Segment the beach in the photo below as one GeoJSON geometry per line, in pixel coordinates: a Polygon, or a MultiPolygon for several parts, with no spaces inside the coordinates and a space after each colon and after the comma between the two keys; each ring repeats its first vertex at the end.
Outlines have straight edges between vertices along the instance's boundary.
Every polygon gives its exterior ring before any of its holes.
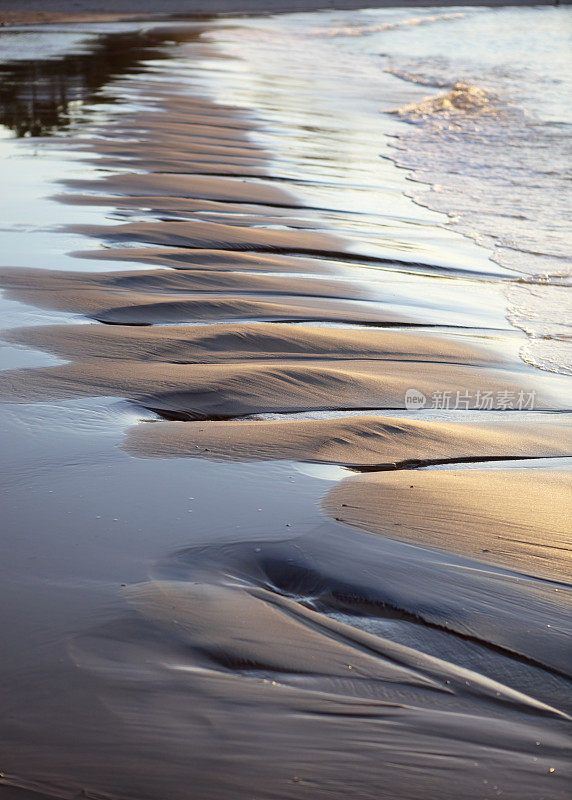
{"type": "MultiPolygon", "coordinates": [[[[364,7],[363,0],[163,0],[159,6],[156,0],[141,0],[135,4],[132,0],[98,0],[94,3],[90,0],[20,0],[0,0],[0,21],[6,24],[22,23],[27,24],[50,24],[61,21],[86,22],[126,19],[165,18],[165,15],[183,17],[202,15],[268,14],[302,12],[329,9],[353,9],[383,7],[390,7],[396,4],[382,0],[371,0],[364,7]]],[[[403,7],[422,7],[455,5],[434,0],[403,0],[396,5],[403,7]]],[[[507,5],[503,0],[489,0],[487,6],[491,7],[507,5]]],[[[480,0],[465,1],[465,6],[481,5],[480,0]]],[[[531,3],[516,0],[511,5],[526,5],[531,3]]],[[[553,5],[553,2],[540,2],[533,5],[553,5]]]]}
{"type": "Polygon", "coordinates": [[[296,4],[180,3],[144,3],[85,4],[21,4],[2,3],[0,141],[6,187],[0,272],[3,364],[0,371],[5,539],[0,609],[7,655],[0,673],[0,796],[9,800],[90,797],[100,800],[399,799],[565,798],[570,777],[570,300],[564,177],[570,117],[563,99],[567,8],[363,7],[357,3],[296,4]]]}

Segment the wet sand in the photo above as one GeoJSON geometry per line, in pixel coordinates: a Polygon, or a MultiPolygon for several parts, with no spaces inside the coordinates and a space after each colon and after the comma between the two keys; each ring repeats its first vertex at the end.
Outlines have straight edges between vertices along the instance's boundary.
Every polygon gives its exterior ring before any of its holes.
{"type": "Polygon", "coordinates": [[[325,501],[325,509],[337,519],[370,531],[416,543],[421,529],[423,542],[436,548],[458,552],[493,563],[503,563],[526,573],[566,582],[570,573],[568,510],[571,502],[569,477],[564,473],[527,470],[491,471],[468,470],[464,472],[446,470],[416,475],[371,475],[357,479],[350,479],[331,491],[325,501]],[[392,508],[391,523],[384,519],[383,512],[388,505],[392,508]]]}
{"type": "Polygon", "coordinates": [[[0,396],[10,407],[73,403],[86,398],[120,398],[140,420],[132,419],[117,456],[120,472],[144,469],[151,460],[176,471],[163,484],[135,480],[135,502],[158,490],[156,518],[141,521],[141,539],[167,537],[169,480],[174,475],[186,486],[187,458],[199,458],[212,486],[203,542],[165,549],[144,579],[129,580],[94,618],[84,612],[62,639],[58,665],[50,649],[41,658],[39,675],[29,666],[16,681],[25,686],[31,670],[44,716],[43,728],[30,708],[14,707],[3,725],[7,743],[2,781],[15,798],[565,798],[570,721],[566,586],[571,558],[566,526],[571,474],[562,465],[570,452],[565,379],[539,372],[517,360],[515,342],[522,338],[504,319],[503,283],[514,279],[391,254],[361,239],[349,213],[335,230],[325,219],[331,210],[306,203],[254,137],[262,123],[240,109],[222,105],[197,93],[174,94],[168,82],[141,80],[145,108],[95,130],[77,146],[105,171],[99,180],[67,182],[60,209],[113,208],[105,224],[68,224],[68,230],[86,237],[76,271],[1,267],[0,284],[7,298],[40,309],[69,314],[65,324],[17,327],[3,333],[4,341],[41,350],[65,361],[52,365],[0,372],[0,396]],[[296,526],[278,510],[277,499],[258,493],[256,503],[270,503],[270,523],[238,511],[245,462],[310,462],[354,469],[320,497],[293,490],[286,500],[304,521],[296,526]],[[406,409],[405,392],[465,397],[467,419],[406,409]],[[226,506],[250,532],[228,531],[228,539],[217,542],[216,505],[226,506]],[[534,396],[534,413],[499,403],[498,397],[534,396]],[[234,498],[224,492],[221,465],[234,472],[234,498]],[[85,270],[85,258],[115,266],[104,273],[85,270]],[[483,389],[496,398],[488,410],[478,404],[483,389]]]}

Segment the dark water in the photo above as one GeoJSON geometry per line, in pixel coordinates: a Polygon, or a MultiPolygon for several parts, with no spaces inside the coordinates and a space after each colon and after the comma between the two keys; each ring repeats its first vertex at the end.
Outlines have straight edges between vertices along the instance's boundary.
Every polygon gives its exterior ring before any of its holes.
{"type": "MultiPolygon", "coordinates": [[[[35,58],[31,52],[29,57],[14,62],[0,63],[0,124],[18,137],[40,137],[68,131],[71,123],[80,123],[85,116],[84,106],[115,102],[115,98],[105,94],[105,86],[115,78],[137,73],[144,62],[169,57],[177,44],[200,39],[201,30],[200,26],[185,27],[155,26],[96,35],[87,30],[85,39],[76,44],[74,51],[49,58],[35,58]]],[[[25,39],[29,34],[24,28],[19,37],[25,39]]],[[[25,40],[22,46],[25,51],[29,46],[25,40]]],[[[18,48],[15,41],[9,49],[18,48]]]]}

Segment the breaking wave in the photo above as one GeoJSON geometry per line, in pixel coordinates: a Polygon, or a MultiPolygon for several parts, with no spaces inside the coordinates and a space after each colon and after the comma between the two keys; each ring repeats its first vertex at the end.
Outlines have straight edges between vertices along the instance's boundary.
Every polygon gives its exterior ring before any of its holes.
{"type": "Polygon", "coordinates": [[[317,29],[315,33],[330,37],[334,37],[351,36],[355,37],[373,34],[405,27],[412,27],[439,22],[463,18],[465,14],[458,12],[448,13],[431,15],[403,20],[385,22],[373,25],[347,25],[335,28],[317,29]]]}
{"type": "MultiPolygon", "coordinates": [[[[391,112],[414,120],[423,119],[438,114],[450,117],[451,115],[485,113],[491,109],[491,105],[494,100],[494,96],[484,89],[459,81],[454,84],[452,89],[445,94],[429,97],[419,103],[413,103],[391,112]]],[[[395,70],[393,74],[398,74],[395,70]]],[[[422,79],[417,82],[422,83],[422,79]]]]}

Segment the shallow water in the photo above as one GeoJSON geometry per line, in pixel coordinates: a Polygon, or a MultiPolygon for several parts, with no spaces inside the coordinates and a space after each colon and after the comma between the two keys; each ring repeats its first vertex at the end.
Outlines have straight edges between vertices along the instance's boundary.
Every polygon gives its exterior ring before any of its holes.
{"type": "MultiPolygon", "coordinates": [[[[531,341],[506,318],[507,297],[519,304],[519,273],[492,252],[486,239],[462,237],[460,224],[408,197],[411,173],[395,166],[395,144],[436,159],[436,132],[382,111],[420,102],[428,87],[396,77],[399,68],[414,72],[413,53],[426,60],[428,35],[440,49],[451,37],[492,35],[515,22],[549,35],[552,10],[391,10],[202,22],[196,26],[89,26],[25,33],[43,56],[8,64],[3,154],[10,191],[4,220],[2,392],[6,549],[2,562],[2,620],[7,652],[1,675],[2,785],[24,797],[171,798],[402,798],[565,797],[570,713],[567,545],[559,539],[566,501],[568,381],[557,358],[553,375],[518,357],[531,341]],[[339,496],[378,483],[382,505],[370,526],[339,496]],[[454,491],[429,492],[450,482],[472,487],[480,509],[454,508],[454,491]],[[407,388],[426,392],[425,408],[406,407],[407,388]],[[532,407],[516,408],[519,390],[533,396],[532,407]],[[476,400],[486,390],[495,396],[491,407],[476,400]],[[531,487],[517,509],[518,483],[531,487]],[[398,507],[401,487],[415,498],[398,507]]],[[[486,47],[479,68],[499,72],[486,47]]],[[[541,52],[529,64],[546,79],[541,52]]]]}
{"type": "MultiPolygon", "coordinates": [[[[387,115],[376,115],[376,150],[414,173],[408,177],[425,185],[405,192],[419,204],[447,214],[447,229],[459,231],[484,246],[495,263],[534,278],[535,287],[515,286],[507,290],[509,320],[530,336],[520,354],[539,368],[566,373],[570,372],[570,239],[567,221],[569,215],[570,105],[567,101],[571,78],[569,51],[572,22],[569,9],[474,9],[448,11],[387,9],[322,15],[313,27],[303,15],[292,15],[286,25],[265,20],[248,31],[257,45],[252,56],[257,71],[262,61],[274,63],[276,71],[289,71],[282,62],[294,51],[301,72],[312,58],[314,81],[319,82],[322,97],[336,116],[352,112],[352,151],[360,134],[356,130],[356,110],[377,104],[377,111],[392,111],[409,125],[392,125],[387,115]],[[457,94],[456,105],[446,101],[457,83],[467,88],[457,94]]],[[[230,32],[215,36],[234,48],[243,44],[243,31],[233,39],[230,32]]],[[[355,150],[348,159],[355,165],[355,150]]]]}

